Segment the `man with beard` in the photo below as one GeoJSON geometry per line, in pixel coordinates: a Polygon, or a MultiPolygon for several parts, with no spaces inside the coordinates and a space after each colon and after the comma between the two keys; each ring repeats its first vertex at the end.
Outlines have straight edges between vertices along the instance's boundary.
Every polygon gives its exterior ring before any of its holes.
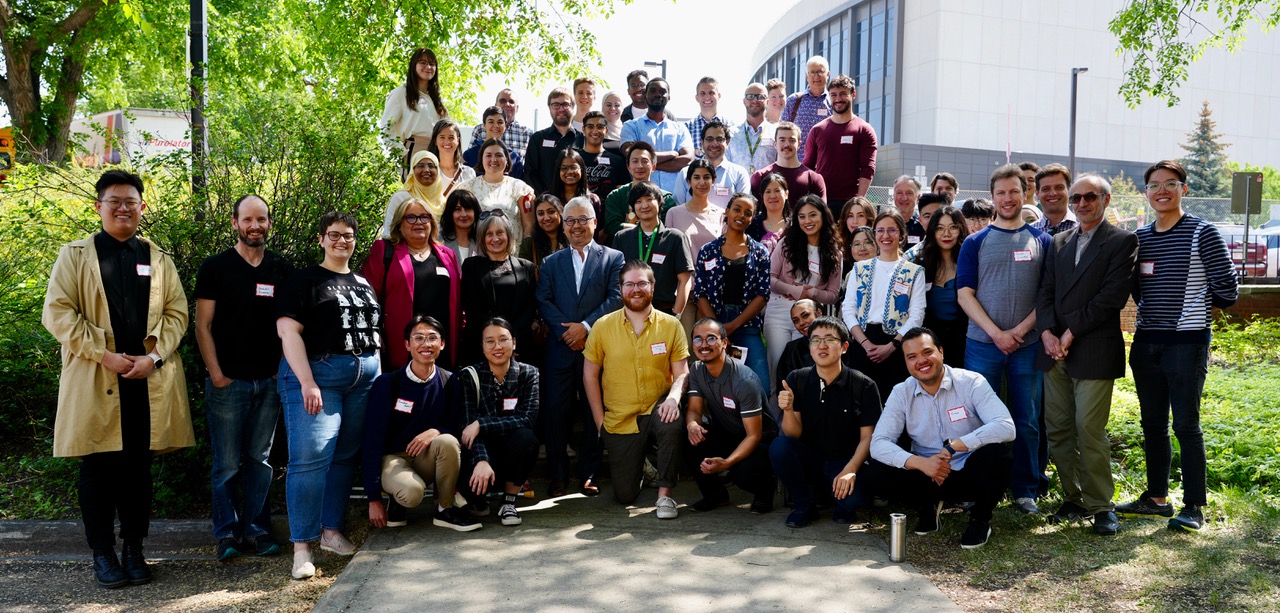
{"type": "Polygon", "coordinates": [[[551,190],[559,171],[556,161],[561,151],[567,148],[583,146],[583,134],[571,126],[574,109],[573,97],[569,90],[560,87],[552,90],[547,99],[549,115],[552,119],[552,126],[532,134],[528,147],[524,154],[525,160],[524,181],[539,195],[551,190]]]}
{"type": "Polygon", "coordinates": [[[622,252],[626,261],[639,260],[649,264],[655,271],[655,285],[651,291],[655,308],[679,318],[688,307],[692,281],[693,257],[689,239],[680,230],[663,226],[659,218],[660,208],[665,194],[652,182],[643,181],[631,186],[627,197],[637,225],[618,232],[611,243],[614,248],[622,252]]]}
{"type": "Polygon", "coordinates": [[[624,158],[618,153],[604,149],[604,140],[607,133],[607,120],[603,113],[593,110],[583,116],[583,146],[577,150],[583,159],[585,166],[583,177],[587,183],[588,189],[602,201],[616,188],[627,183],[630,179],[624,158]]]}
{"type": "Polygon", "coordinates": [[[643,141],[653,146],[657,154],[654,166],[653,179],[663,190],[670,192],[674,190],[678,172],[685,167],[694,159],[693,139],[685,125],[666,117],[665,111],[670,99],[669,86],[664,78],[654,78],[647,83],[644,94],[649,108],[644,117],[630,120],[623,124],[620,139],[623,148],[628,142],[643,141]]]}
{"type": "MultiPolygon", "coordinates": [[[[715,168],[715,181],[707,198],[711,203],[722,208],[727,206],[730,196],[735,193],[749,191],[749,176],[744,168],[726,159],[725,154],[729,145],[731,128],[718,120],[714,120],[702,126],[702,141],[703,158],[715,168]]],[[[675,190],[672,192],[677,204],[683,204],[691,198],[690,190],[685,171],[678,174],[675,190]]]]}
{"type": "Polygon", "coordinates": [[[1032,227],[1053,236],[1076,227],[1078,222],[1076,216],[1068,206],[1068,193],[1072,180],[1070,172],[1066,167],[1056,163],[1047,165],[1036,173],[1034,179],[1035,188],[1043,215],[1032,227]]]}
{"type": "Polygon", "coordinates": [[[674,519],[679,514],[671,493],[676,484],[683,423],[680,417],[680,401],[688,371],[689,353],[685,333],[678,319],[652,307],[655,278],[652,269],[643,261],[633,260],[625,264],[619,277],[624,307],[600,318],[592,328],[584,350],[583,380],[597,432],[609,454],[615,499],[626,506],[632,504],[639,495],[646,451],[654,443],[657,448],[658,496],[655,513],[658,519],[674,519]]]}
{"type": "Polygon", "coordinates": [[[823,176],[830,202],[842,203],[853,197],[865,195],[874,176],[877,147],[877,139],[872,126],[852,113],[852,102],[856,94],[856,88],[851,78],[841,75],[831,80],[827,88],[833,115],[813,125],[804,143],[804,154],[801,158],[805,164],[823,176]]]}
{"type": "Polygon", "coordinates": [[[199,270],[195,290],[197,300],[195,333],[208,373],[205,405],[212,463],[212,521],[218,559],[223,561],[249,551],[272,556],[280,550],[270,535],[269,489],[273,474],[269,459],[280,408],[276,378],[282,351],[276,328],[276,291],[294,270],[287,260],[264,247],[272,225],[269,208],[261,197],[250,193],[233,204],[231,225],[240,237],[234,246],[206,259],[199,270]],[[237,482],[243,494],[237,496],[237,482]]]}
{"type": "Polygon", "coordinates": [[[774,145],[773,136],[777,125],[766,120],[765,115],[767,95],[765,86],[759,83],[751,83],[745,90],[743,102],[746,116],[743,123],[732,130],[729,147],[726,155],[728,160],[747,169],[748,177],[757,170],[775,162],[777,158],[777,151],[774,145]]]}
{"type": "Polygon", "coordinates": [[[601,456],[598,429],[590,413],[581,405],[583,357],[582,352],[589,332],[605,314],[615,311],[622,301],[619,287],[615,282],[624,264],[621,252],[598,245],[592,240],[597,226],[590,198],[579,196],[566,203],[563,212],[563,221],[570,248],[560,250],[546,257],[540,269],[536,297],[541,315],[551,330],[547,345],[544,372],[547,381],[543,409],[544,432],[542,440],[546,448],[550,482],[549,494],[553,497],[565,494],[569,460],[566,451],[573,418],[581,418],[584,430],[581,443],[577,450],[579,474],[583,493],[594,496],[600,491],[593,481],[601,456]]]}
{"type": "Polygon", "coordinates": [[[826,190],[824,178],[812,169],[802,164],[797,156],[799,150],[800,132],[798,126],[789,122],[782,122],[775,128],[775,143],[778,153],[777,162],[756,171],[750,178],[752,193],[759,201],[763,202],[763,178],[772,173],[777,173],[785,179],[789,188],[787,202],[789,207],[794,208],[798,200],[805,195],[812,194],[826,200],[826,190]]]}

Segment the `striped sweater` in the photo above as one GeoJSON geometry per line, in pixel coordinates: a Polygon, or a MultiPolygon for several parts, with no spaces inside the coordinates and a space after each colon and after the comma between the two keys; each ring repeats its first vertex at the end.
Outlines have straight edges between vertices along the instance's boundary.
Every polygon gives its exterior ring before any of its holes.
{"type": "Polygon", "coordinates": [[[1133,293],[1138,310],[1134,342],[1208,344],[1211,338],[1211,310],[1214,305],[1223,309],[1236,303],[1238,294],[1237,279],[1225,240],[1213,224],[1189,214],[1185,214],[1173,227],[1165,231],[1156,231],[1153,223],[1139,229],[1138,274],[1133,293]]]}

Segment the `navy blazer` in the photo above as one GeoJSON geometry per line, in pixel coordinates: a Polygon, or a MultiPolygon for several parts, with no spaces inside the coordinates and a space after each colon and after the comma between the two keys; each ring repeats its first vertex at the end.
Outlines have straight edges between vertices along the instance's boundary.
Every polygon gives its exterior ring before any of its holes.
{"type": "Polygon", "coordinates": [[[583,273],[582,292],[578,292],[575,279],[572,247],[560,250],[547,256],[541,265],[536,297],[542,316],[550,330],[547,346],[547,366],[564,366],[571,362],[575,352],[558,339],[565,331],[561,324],[578,322],[594,325],[599,318],[621,307],[620,275],[624,264],[624,257],[621,252],[592,242],[588,247],[583,273]]]}

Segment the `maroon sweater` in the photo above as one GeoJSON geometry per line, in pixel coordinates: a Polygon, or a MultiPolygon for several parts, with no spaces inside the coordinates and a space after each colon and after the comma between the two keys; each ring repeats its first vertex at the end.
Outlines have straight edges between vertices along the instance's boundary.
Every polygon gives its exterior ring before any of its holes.
{"type": "Polygon", "coordinates": [[[823,178],[830,197],[827,201],[842,203],[857,194],[858,180],[863,179],[871,180],[874,176],[877,147],[877,139],[873,128],[866,122],[855,115],[850,121],[843,124],[834,122],[832,117],[823,120],[812,128],[805,142],[804,164],[816,170],[823,178]]]}

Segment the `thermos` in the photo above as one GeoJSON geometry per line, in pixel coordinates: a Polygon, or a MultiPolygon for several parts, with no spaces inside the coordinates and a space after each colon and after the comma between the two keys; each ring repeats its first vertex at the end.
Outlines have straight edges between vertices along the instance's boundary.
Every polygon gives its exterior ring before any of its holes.
{"type": "Polygon", "coordinates": [[[892,513],[890,516],[891,520],[889,549],[890,549],[889,557],[892,562],[901,563],[905,561],[906,555],[906,515],[902,513],[892,513]]]}

